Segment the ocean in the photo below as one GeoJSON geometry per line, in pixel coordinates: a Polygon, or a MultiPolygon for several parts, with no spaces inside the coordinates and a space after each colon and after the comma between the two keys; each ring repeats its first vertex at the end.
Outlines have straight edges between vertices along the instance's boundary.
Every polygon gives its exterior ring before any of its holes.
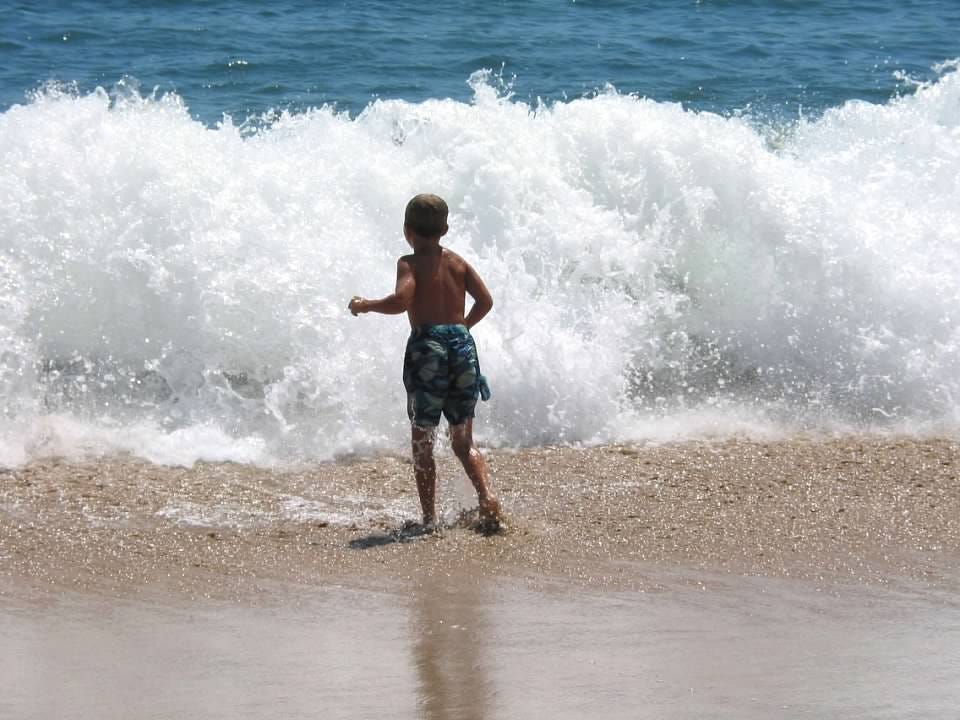
{"type": "Polygon", "coordinates": [[[449,247],[477,265],[497,304],[475,333],[494,398],[478,408],[477,434],[484,444],[505,447],[856,431],[956,435],[960,425],[960,5],[950,0],[880,3],[855,1],[467,2],[125,2],[5,3],[0,12],[0,465],[16,466],[40,457],[128,453],[165,465],[228,460],[273,465],[404,449],[408,432],[400,368],[407,324],[397,317],[352,317],[345,309],[351,295],[380,296],[392,289],[404,204],[416,192],[437,192],[451,204],[449,247]]]}

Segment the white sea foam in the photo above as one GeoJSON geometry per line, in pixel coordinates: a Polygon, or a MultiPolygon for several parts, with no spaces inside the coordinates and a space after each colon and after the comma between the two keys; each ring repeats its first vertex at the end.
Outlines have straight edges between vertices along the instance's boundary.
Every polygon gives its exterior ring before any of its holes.
{"type": "Polygon", "coordinates": [[[370,507],[370,498],[338,498],[336,503],[327,503],[289,495],[280,502],[280,515],[285,519],[300,523],[309,522],[344,527],[370,528],[401,525],[404,520],[416,516],[415,501],[409,499],[391,502],[379,507],[370,507]]]}
{"type": "Polygon", "coordinates": [[[230,528],[245,528],[268,524],[271,518],[269,514],[261,510],[254,510],[238,504],[205,505],[184,501],[176,501],[168,504],[156,512],[156,516],[167,520],[176,525],[187,527],[230,528]]]}
{"type": "Polygon", "coordinates": [[[960,73],[947,64],[939,81],[882,106],[853,101],[814,120],[776,129],[610,92],[591,98],[535,108],[502,96],[481,76],[474,77],[475,101],[375,102],[355,119],[327,108],[273,118],[256,129],[227,122],[213,129],[194,121],[176,97],[144,98],[132,92],[72,94],[50,88],[0,116],[0,464],[18,464],[38,455],[130,451],[158,462],[182,464],[201,458],[258,462],[316,459],[404,446],[407,430],[399,371],[406,324],[394,316],[351,317],[344,307],[352,294],[376,296],[391,290],[396,256],[406,250],[400,231],[404,203],[415,192],[432,191],[447,197],[452,211],[447,244],[477,265],[494,293],[497,308],[475,331],[495,398],[480,408],[479,432],[486,442],[507,445],[649,439],[829,428],[957,428],[960,383],[960,73]]]}

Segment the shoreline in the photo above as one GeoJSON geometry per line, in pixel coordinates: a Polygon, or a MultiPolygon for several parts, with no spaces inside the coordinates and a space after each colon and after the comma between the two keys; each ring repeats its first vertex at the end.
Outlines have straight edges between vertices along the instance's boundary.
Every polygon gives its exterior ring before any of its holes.
{"type": "Polygon", "coordinates": [[[548,447],[509,451],[485,450],[492,478],[507,512],[504,532],[487,537],[471,529],[471,490],[449,450],[438,453],[439,499],[446,523],[438,534],[425,536],[400,531],[405,521],[419,515],[412,472],[407,458],[383,456],[277,470],[222,463],[173,469],[122,456],[75,463],[49,459],[0,473],[0,594],[73,590],[129,595],[147,592],[213,598],[254,597],[271,583],[384,587],[453,574],[514,578],[534,587],[560,583],[613,591],[656,589],[664,578],[707,573],[797,578],[817,583],[896,584],[955,587],[960,576],[960,441],[867,435],[835,438],[699,441],[656,446],[548,447]]]}

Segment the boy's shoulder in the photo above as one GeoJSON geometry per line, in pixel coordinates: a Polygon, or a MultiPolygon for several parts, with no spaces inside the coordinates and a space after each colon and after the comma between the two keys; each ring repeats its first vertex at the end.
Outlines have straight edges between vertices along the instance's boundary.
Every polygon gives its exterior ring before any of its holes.
{"type": "Polygon", "coordinates": [[[453,251],[445,247],[444,246],[443,251],[445,255],[458,262],[466,262],[460,255],[453,251]]]}
{"type": "Polygon", "coordinates": [[[446,247],[440,246],[440,253],[433,255],[428,255],[413,253],[405,254],[399,258],[398,262],[405,262],[412,265],[432,259],[440,258],[457,266],[466,266],[467,262],[458,254],[446,247]]]}

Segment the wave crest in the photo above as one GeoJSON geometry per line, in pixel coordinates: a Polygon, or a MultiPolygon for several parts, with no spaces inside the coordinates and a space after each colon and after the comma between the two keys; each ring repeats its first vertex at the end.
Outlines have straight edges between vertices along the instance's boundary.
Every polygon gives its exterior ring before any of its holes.
{"type": "Polygon", "coordinates": [[[941,78],[883,106],[851,101],[816,120],[773,128],[607,91],[590,98],[533,107],[509,97],[509,85],[488,75],[471,77],[475,101],[376,101],[355,118],[329,107],[237,125],[227,118],[214,129],[193,121],[176,95],[142,95],[134,84],[84,95],[54,86],[0,115],[0,330],[6,342],[0,357],[0,463],[16,463],[43,451],[37,437],[65,424],[86,429],[74,447],[124,449],[177,463],[234,442],[243,461],[314,459],[401,445],[407,430],[398,367],[407,329],[395,318],[352,318],[344,309],[351,294],[378,295],[392,288],[394,259],[406,249],[399,230],[407,198],[426,189],[445,196],[451,208],[449,246],[476,264],[495,293],[498,308],[475,332],[496,397],[481,413],[485,441],[508,445],[633,439],[756,427],[955,427],[957,417],[960,268],[960,76],[946,64],[941,78]],[[177,455],[152,454],[150,433],[123,434],[134,427],[180,438],[177,455]]]}

